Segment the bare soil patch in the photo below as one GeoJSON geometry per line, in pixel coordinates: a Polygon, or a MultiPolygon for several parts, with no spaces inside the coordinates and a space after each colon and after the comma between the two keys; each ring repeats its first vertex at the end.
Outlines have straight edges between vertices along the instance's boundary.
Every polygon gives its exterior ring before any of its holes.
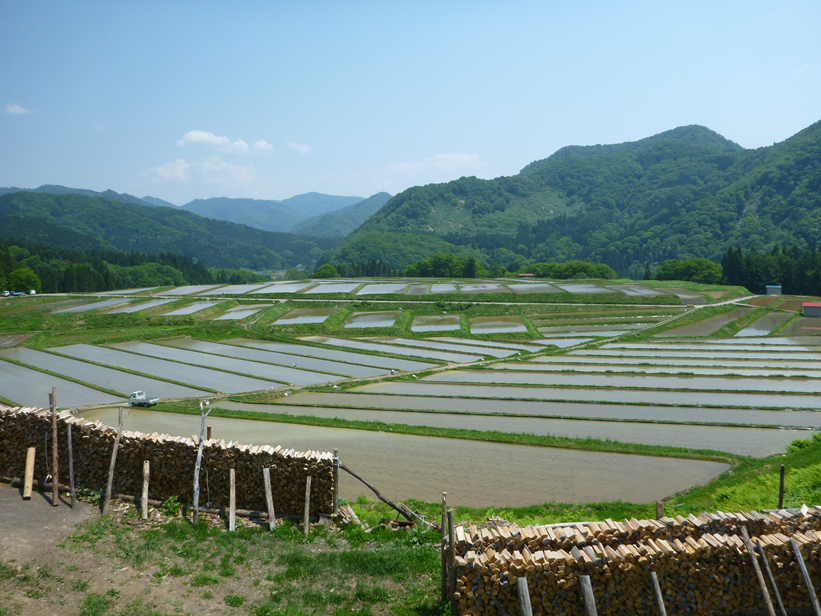
{"type": "Polygon", "coordinates": [[[34,335],[34,333],[26,333],[24,334],[4,335],[0,336],[0,348],[9,348],[17,346],[21,344],[34,335]]]}

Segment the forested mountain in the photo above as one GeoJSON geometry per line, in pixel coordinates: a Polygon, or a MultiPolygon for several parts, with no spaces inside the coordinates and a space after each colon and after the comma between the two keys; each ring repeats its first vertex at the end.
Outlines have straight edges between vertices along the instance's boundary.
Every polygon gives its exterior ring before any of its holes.
{"type": "MultiPolygon", "coordinates": [[[[57,194],[63,195],[70,194],[78,194],[93,197],[101,197],[125,203],[132,203],[142,205],[157,205],[159,204],[146,202],[145,200],[126,193],[120,193],[110,190],[99,192],[87,189],[72,188],[59,185],[43,185],[34,189],[24,189],[13,187],[0,187],[0,195],[23,191],[36,193],[57,194]]],[[[167,202],[163,202],[163,204],[172,205],[167,202]]]]}
{"type": "Polygon", "coordinates": [[[194,200],[182,206],[184,210],[209,218],[243,224],[259,229],[283,232],[292,230],[303,220],[345,207],[361,201],[361,197],[346,197],[327,195],[316,193],[307,193],[280,201],[272,200],[240,199],[223,197],[194,200]]]}
{"type": "Polygon", "coordinates": [[[150,196],[145,196],[141,198],[142,202],[146,204],[161,207],[172,207],[174,208],[179,207],[174,204],[159,198],[154,197],[150,196]]]}
{"type": "Polygon", "coordinates": [[[384,191],[359,202],[323,215],[310,218],[301,222],[292,229],[295,232],[310,236],[343,238],[350,234],[383,206],[392,196],[384,191]]]}
{"type": "Polygon", "coordinates": [[[186,255],[209,267],[262,270],[292,267],[301,264],[309,269],[323,251],[333,246],[338,241],[331,238],[314,238],[284,233],[274,233],[232,223],[204,218],[179,209],[135,204],[76,194],[53,194],[24,191],[0,196],[0,237],[46,245],[102,250],[114,248],[127,251],[152,254],[173,253],[186,255]]]}
{"type": "Polygon", "coordinates": [[[821,121],[781,143],[747,151],[703,126],[686,126],[635,142],[613,145],[563,148],[549,158],[529,164],[516,176],[485,180],[470,178],[408,189],[393,198],[358,229],[320,259],[319,263],[365,263],[379,258],[391,267],[404,267],[434,253],[475,254],[487,262],[514,267],[526,263],[590,258],[611,266],[620,273],[640,278],[645,262],[658,263],[671,258],[703,257],[718,261],[729,246],[762,249],[776,245],[819,246],[821,234],[821,121]]]}

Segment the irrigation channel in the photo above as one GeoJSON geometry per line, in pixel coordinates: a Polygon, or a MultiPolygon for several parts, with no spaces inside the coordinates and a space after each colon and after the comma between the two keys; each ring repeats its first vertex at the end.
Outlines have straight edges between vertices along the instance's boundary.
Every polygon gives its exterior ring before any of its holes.
{"type": "MultiPolygon", "coordinates": [[[[654,501],[709,481],[730,467],[724,462],[733,455],[762,458],[784,452],[794,439],[808,438],[821,427],[821,337],[784,335],[799,321],[803,335],[815,332],[792,312],[770,307],[735,305],[702,311],[675,306],[533,303],[517,314],[506,314],[506,304],[483,299],[479,314],[431,314],[430,299],[418,314],[407,304],[380,307],[381,293],[415,295],[509,293],[569,293],[594,297],[614,293],[652,297],[664,292],[688,299],[713,297],[693,290],[591,281],[545,283],[344,280],[340,281],[185,287],[166,291],[140,290],[118,299],[102,296],[81,305],[55,302],[51,308],[65,315],[113,312],[227,321],[247,329],[258,319],[269,339],[236,337],[219,341],[182,338],[29,348],[0,348],[0,398],[17,404],[44,407],[51,387],[57,387],[59,407],[80,407],[80,416],[112,425],[131,391],[142,390],[165,399],[185,399],[192,410],[197,399],[210,398],[216,411],[209,419],[215,438],[257,445],[277,445],[298,450],[340,451],[341,459],[392,499],[436,500],[447,490],[451,504],[476,507],[523,506],[547,502],[654,501]],[[265,297],[291,294],[321,302],[325,293],[374,297],[373,306],[284,305],[265,297]],[[250,299],[246,305],[225,301],[240,294],[250,299]]],[[[133,409],[126,430],[188,436],[199,432],[198,415],[133,409]]],[[[362,484],[344,474],[340,491],[346,499],[370,493],[362,484]]]]}

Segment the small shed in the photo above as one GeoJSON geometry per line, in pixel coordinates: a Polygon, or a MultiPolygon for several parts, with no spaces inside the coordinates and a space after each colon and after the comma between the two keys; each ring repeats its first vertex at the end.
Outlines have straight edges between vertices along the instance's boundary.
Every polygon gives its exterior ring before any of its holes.
{"type": "Polygon", "coordinates": [[[821,302],[803,302],[803,315],[806,317],[821,317],[821,302]]]}
{"type": "Polygon", "coordinates": [[[533,278],[535,274],[531,273],[519,273],[518,276],[520,278],[533,278]]]}
{"type": "Polygon", "coordinates": [[[782,286],[780,285],[767,285],[766,288],[766,294],[769,295],[781,295],[782,293],[782,286]]]}

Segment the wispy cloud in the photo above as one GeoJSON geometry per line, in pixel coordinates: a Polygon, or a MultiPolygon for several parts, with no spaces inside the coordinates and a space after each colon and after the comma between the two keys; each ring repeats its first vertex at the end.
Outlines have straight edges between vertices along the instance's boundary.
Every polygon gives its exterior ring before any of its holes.
{"type": "Polygon", "coordinates": [[[459,153],[451,153],[447,154],[438,154],[412,162],[397,163],[388,167],[386,171],[401,174],[411,177],[425,173],[442,171],[456,173],[462,172],[477,171],[483,167],[478,155],[459,153]]]}
{"type": "Polygon", "coordinates": [[[182,138],[176,144],[181,147],[188,145],[200,145],[225,146],[230,144],[230,139],[226,137],[221,137],[207,131],[193,130],[184,134],[182,138]]]}
{"type": "Polygon", "coordinates": [[[287,145],[297,151],[298,153],[303,155],[311,153],[311,146],[306,144],[300,144],[288,141],[287,145]]]}
{"type": "Polygon", "coordinates": [[[161,166],[152,168],[147,171],[148,175],[156,180],[172,183],[204,183],[223,186],[228,185],[248,184],[256,181],[256,168],[252,165],[238,165],[225,161],[219,156],[213,156],[202,162],[188,162],[183,159],[178,159],[161,166]]]}
{"type": "Polygon", "coordinates": [[[25,108],[20,105],[16,104],[7,103],[4,109],[4,113],[14,115],[21,115],[31,113],[31,110],[25,108]]]}
{"type": "Polygon", "coordinates": [[[255,142],[252,147],[254,151],[259,154],[267,154],[273,151],[274,149],[273,145],[264,140],[260,140],[255,142]]]}
{"type": "Polygon", "coordinates": [[[250,148],[246,142],[242,139],[238,139],[229,145],[226,149],[227,152],[233,154],[246,154],[250,152],[250,148]]]}
{"type": "Polygon", "coordinates": [[[809,68],[809,64],[805,63],[797,70],[797,74],[799,77],[803,75],[805,71],[809,68]]]}

